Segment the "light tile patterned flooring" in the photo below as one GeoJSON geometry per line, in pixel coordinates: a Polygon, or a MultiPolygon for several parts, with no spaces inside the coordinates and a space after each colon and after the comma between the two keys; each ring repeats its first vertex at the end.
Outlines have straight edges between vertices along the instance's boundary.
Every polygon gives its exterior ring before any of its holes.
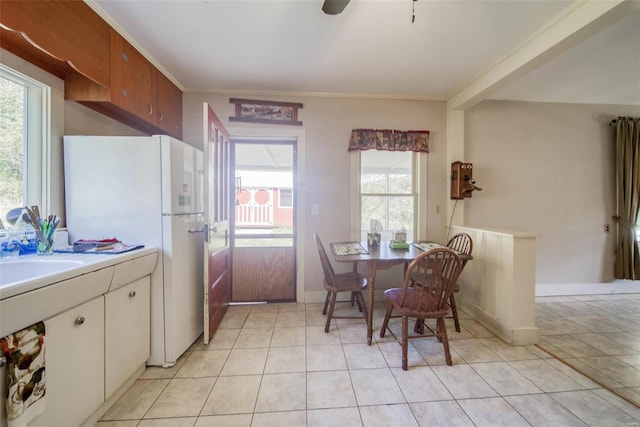
{"type": "MultiPolygon", "coordinates": [[[[335,320],[328,335],[323,332],[324,318],[319,304],[291,304],[230,307],[221,326],[207,348],[197,341],[171,369],[149,368],[97,423],[96,427],[168,426],[182,427],[227,426],[342,426],[558,426],[640,426],[640,409],[605,389],[534,346],[514,347],[505,344],[477,322],[463,315],[461,333],[456,333],[450,321],[448,329],[454,366],[445,365],[442,346],[433,338],[410,340],[409,371],[401,371],[400,345],[390,335],[380,340],[379,330],[384,312],[383,303],[377,303],[374,313],[374,346],[366,346],[366,328],[362,320],[335,320]]],[[[609,370],[633,392],[638,392],[640,361],[640,295],[609,297],[540,298],[536,310],[544,340],[596,369],[609,370]],[[614,347],[617,364],[604,368],[600,358],[611,356],[614,347]],[[638,332],[628,330],[631,324],[638,332]]],[[[392,320],[394,331],[399,329],[399,320],[392,320]]],[[[351,311],[347,303],[341,310],[351,311]]]]}
{"type": "Polygon", "coordinates": [[[621,295],[554,297],[537,298],[536,303],[536,322],[541,330],[540,346],[566,362],[584,374],[636,404],[640,406],[640,294],[621,295]]]}

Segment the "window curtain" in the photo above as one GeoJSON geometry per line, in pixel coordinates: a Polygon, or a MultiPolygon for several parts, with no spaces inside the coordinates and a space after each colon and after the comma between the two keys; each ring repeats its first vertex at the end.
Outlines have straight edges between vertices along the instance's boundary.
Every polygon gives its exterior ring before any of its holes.
{"type": "Polygon", "coordinates": [[[405,151],[428,152],[429,130],[409,131],[389,130],[367,129],[352,129],[348,151],[359,151],[373,149],[391,151],[405,151]]]}
{"type": "Polygon", "coordinates": [[[636,225],[640,208],[640,118],[620,117],[616,121],[616,175],[617,197],[617,251],[614,274],[617,279],[629,279],[633,280],[640,279],[640,253],[636,233],[636,225]]]}

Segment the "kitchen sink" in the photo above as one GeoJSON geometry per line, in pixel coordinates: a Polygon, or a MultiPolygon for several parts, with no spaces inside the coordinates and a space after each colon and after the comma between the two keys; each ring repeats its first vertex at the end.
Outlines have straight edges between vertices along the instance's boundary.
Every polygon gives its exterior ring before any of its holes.
{"type": "Polygon", "coordinates": [[[25,256],[14,259],[0,261],[0,288],[10,284],[38,278],[43,276],[47,276],[80,267],[85,264],[79,260],[74,260],[50,258],[44,258],[40,256],[25,256]]]}

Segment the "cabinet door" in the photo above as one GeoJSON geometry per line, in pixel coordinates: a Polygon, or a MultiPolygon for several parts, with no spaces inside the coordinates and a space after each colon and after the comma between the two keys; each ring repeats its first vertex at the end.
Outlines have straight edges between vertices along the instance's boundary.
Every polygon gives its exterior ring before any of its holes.
{"type": "Polygon", "coordinates": [[[105,295],[105,398],[109,399],[116,390],[149,358],[150,352],[150,276],[146,276],[105,295]]]}
{"type": "Polygon", "coordinates": [[[119,34],[112,29],[112,54],[111,97],[112,101],[126,111],[150,123],[155,124],[155,102],[154,94],[153,65],[119,34]]]}
{"type": "Polygon", "coordinates": [[[101,296],[58,315],[45,321],[46,387],[46,408],[44,413],[33,421],[29,426],[71,426],[78,425],[91,415],[104,401],[104,297],[101,296]]]}
{"type": "Polygon", "coordinates": [[[182,138],[182,91],[177,87],[165,76],[159,70],[154,74],[157,74],[157,118],[159,127],[178,139],[182,138]]]}

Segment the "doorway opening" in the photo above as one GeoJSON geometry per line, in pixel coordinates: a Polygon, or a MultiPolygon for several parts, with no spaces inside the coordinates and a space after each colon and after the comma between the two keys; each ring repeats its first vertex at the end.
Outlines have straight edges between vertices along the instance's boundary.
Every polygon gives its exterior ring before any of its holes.
{"type": "Polygon", "coordinates": [[[296,187],[296,138],[248,138],[231,138],[231,161],[235,180],[234,203],[234,213],[231,224],[232,276],[231,303],[278,302],[296,302],[296,187]]]}

